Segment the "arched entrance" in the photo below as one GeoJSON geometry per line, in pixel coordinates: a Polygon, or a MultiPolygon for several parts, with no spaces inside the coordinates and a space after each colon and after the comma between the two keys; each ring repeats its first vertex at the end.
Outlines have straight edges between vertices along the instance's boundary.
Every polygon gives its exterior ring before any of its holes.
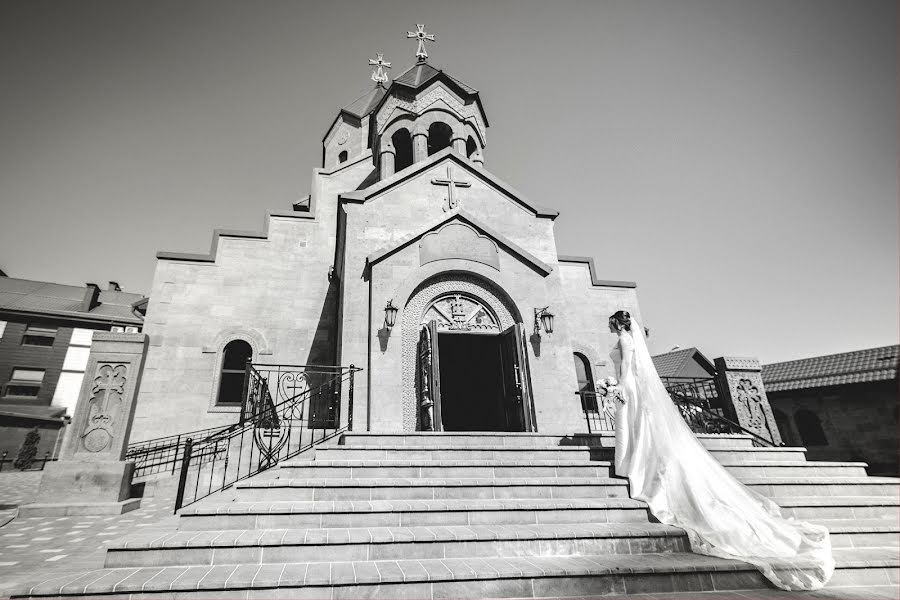
{"type": "Polygon", "coordinates": [[[415,429],[429,431],[532,431],[534,427],[523,326],[513,315],[513,308],[478,278],[464,275],[442,276],[425,283],[413,294],[404,313],[404,422],[408,416],[415,429]]]}

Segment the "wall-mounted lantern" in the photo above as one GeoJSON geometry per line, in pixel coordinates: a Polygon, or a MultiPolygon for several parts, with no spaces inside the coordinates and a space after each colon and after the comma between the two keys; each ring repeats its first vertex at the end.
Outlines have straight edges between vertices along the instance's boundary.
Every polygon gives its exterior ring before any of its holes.
{"type": "Polygon", "coordinates": [[[388,328],[392,328],[395,324],[398,311],[398,308],[394,306],[391,298],[388,302],[385,307],[385,323],[388,328]]]}
{"type": "Polygon", "coordinates": [[[548,335],[553,333],[554,319],[554,315],[548,311],[549,307],[545,307],[540,309],[534,308],[534,330],[535,334],[540,335],[541,327],[548,335]]]}

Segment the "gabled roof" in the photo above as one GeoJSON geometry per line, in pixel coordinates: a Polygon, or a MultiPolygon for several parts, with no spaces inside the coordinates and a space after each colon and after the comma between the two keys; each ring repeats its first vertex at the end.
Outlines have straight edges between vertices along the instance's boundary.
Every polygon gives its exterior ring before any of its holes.
{"type": "Polygon", "coordinates": [[[134,305],[144,299],[144,295],[111,289],[99,291],[96,304],[89,310],[82,310],[87,288],[78,286],[5,277],[0,277],[0,310],[6,311],[85,320],[142,324],[142,319],[133,309],[134,305]]]}
{"type": "Polygon", "coordinates": [[[538,217],[555,219],[560,213],[529,201],[519,192],[484,169],[476,167],[472,162],[456,153],[452,148],[448,147],[425,160],[415,164],[372,186],[365,189],[342,193],[339,197],[340,201],[363,203],[374,199],[406,181],[413,178],[437,164],[445,160],[450,160],[466,170],[470,174],[481,179],[508,197],[513,201],[534,213],[538,217]]]}
{"type": "Polygon", "coordinates": [[[656,355],[652,357],[653,362],[657,372],[660,377],[677,377],[682,376],[683,369],[692,359],[712,375],[715,373],[715,368],[712,362],[707,359],[696,347],[690,347],[656,355]]]}
{"type": "Polygon", "coordinates": [[[445,224],[454,221],[462,222],[472,226],[481,233],[487,236],[511,253],[516,255],[545,277],[553,271],[551,267],[530,253],[509,240],[504,236],[490,228],[462,209],[455,209],[416,232],[407,236],[387,247],[375,252],[367,257],[367,265],[373,265],[421,238],[425,235],[440,228],[445,224]]]}
{"type": "Polygon", "coordinates": [[[487,115],[480,98],[478,90],[464,83],[441,70],[434,67],[426,61],[416,63],[393,80],[386,93],[371,109],[375,111],[384,103],[393,90],[395,86],[414,91],[424,88],[436,80],[442,81],[465,97],[470,97],[474,99],[484,119],[485,126],[489,126],[487,115]]]}
{"type": "Polygon", "coordinates": [[[379,84],[372,88],[344,107],[341,110],[350,114],[360,119],[372,112],[386,93],[386,89],[379,84]]]}
{"type": "Polygon", "coordinates": [[[478,94],[478,90],[445,73],[441,70],[434,67],[427,62],[418,62],[394,79],[393,83],[415,89],[422,87],[428,83],[433,79],[442,75],[450,80],[458,86],[461,90],[467,94],[478,94]]]}
{"type": "Polygon", "coordinates": [[[766,391],[771,392],[891,380],[898,378],[898,344],[849,352],[776,363],[762,366],[762,375],[766,391]]]}

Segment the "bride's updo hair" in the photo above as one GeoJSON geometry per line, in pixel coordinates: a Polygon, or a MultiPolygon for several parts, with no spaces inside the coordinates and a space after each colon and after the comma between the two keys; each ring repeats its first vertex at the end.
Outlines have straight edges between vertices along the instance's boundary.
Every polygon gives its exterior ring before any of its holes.
{"type": "Polygon", "coordinates": [[[620,310],[609,317],[610,324],[617,330],[631,331],[631,316],[628,311],[620,310]]]}

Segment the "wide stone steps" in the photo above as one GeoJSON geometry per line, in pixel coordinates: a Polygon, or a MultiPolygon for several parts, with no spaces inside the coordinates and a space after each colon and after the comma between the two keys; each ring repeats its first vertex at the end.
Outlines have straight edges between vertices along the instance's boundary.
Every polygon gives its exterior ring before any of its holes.
{"type": "MultiPolygon", "coordinates": [[[[449,444],[437,445],[432,444],[416,446],[386,445],[372,447],[348,445],[336,445],[315,450],[315,462],[327,460],[416,460],[424,459],[431,460],[488,460],[492,461],[539,460],[588,460],[590,456],[590,449],[586,447],[571,446],[567,447],[555,446],[525,448],[493,445],[454,446],[449,444]]],[[[289,461],[280,465],[285,468],[304,464],[310,461],[289,461]]]]}
{"type": "Polygon", "coordinates": [[[362,527],[401,527],[443,525],[520,525],[582,523],[648,523],[648,512],[645,503],[628,498],[594,498],[590,499],[517,499],[409,500],[309,502],[280,501],[266,502],[232,502],[219,505],[200,503],[182,510],[179,529],[184,530],[362,527]]]}
{"type": "Polygon", "coordinates": [[[893,519],[854,519],[850,518],[828,519],[816,519],[815,522],[827,526],[831,534],[832,547],[837,548],[845,548],[900,547],[900,518],[895,514],[893,519]]]}
{"type": "Polygon", "coordinates": [[[839,519],[843,518],[864,519],[882,519],[896,522],[900,513],[900,497],[896,496],[836,496],[772,498],[782,509],[782,513],[787,516],[802,520],[839,519]]]}
{"type": "MultiPolygon", "coordinates": [[[[344,561],[163,566],[101,569],[74,576],[57,577],[22,591],[27,595],[41,597],[113,594],[141,598],[167,598],[185,593],[198,598],[232,597],[269,598],[276,587],[281,598],[550,598],[687,591],[760,589],[768,586],[759,571],[744,563],[689,553],[652,553],[638,555],[607,554],[578,556],[478,557],[434,559],[344,561]]],[[[898,563],[896,552],[872,549],[844,550],[835,550],[838,569],[833,580],[835,585],[851,585],[858,580],[892,582],[898,563]]]]}
{"type": "MultiPolygon", "coordinates": [[[[137,534],[108,549],[106,569],[36,586],[30,593],[37,596],[108,594],[153,598],[173,597],[408,598],[563,597],[770,588],[770,584],[750,565],[690,553],[685,532],[655,522],[644,503],[629,498],[627,480],[612,475],[612,435],[553,436],[515,433],[418,433],[410,434],[347,433],[338,445],[319,448],[181,510],[178,531],[137,534]]],[[[750,436],[698,435],[704,446],[739,480],[782,506],[785,515],[821,523],[830,528],[838,569],[830,585],[897,585],[900,571],[900,489],[896,478],[866,477],[864,463],[805,461],[805,448],[756,448],[750,436]]]]}
{"type": "Polygon", "coordinates": [[[685,534],[676,528],[653,523],[619,524],[450,526],[202,531],[183,531],[140,536],[111,546],[107,552],[106,567],[113,567],[341,561],[470,557],[479,556],[549,556],[688,552],[689,546],[685,534]]]}
{"type": "Polygon", "coordinates": [[[307,501],[421,499],[428,500],[459,499],[541,498],[567,498],[628,497],[627,485],[620,479],[575,477],[526,478],[505,477],[500,479],[486,478],[391,478],[277,479],[247,483],[235,488],[235,497],[239,500],[288,500],[307,501]]]}
{"type": "Polygon", "coordinates": [[[787,478],[755,477],[751,476],[738,478],[742,483],[760,494],[768,497],[783,498],[794,496],[894,496],[898,494],[898,479],[885,477],[805,477],[787,478]]]}
{"type": "Polygon", "coordinates": [[[604,461],[590,462],[586,459],[578,460],[442,460],[419,459],[412,460],[322,460],[317,460],[303,463],[291,463],[282,467],[283,477],[300,478],[417,478],[506,478],[609,477],[611,463],[604,461]]]}

